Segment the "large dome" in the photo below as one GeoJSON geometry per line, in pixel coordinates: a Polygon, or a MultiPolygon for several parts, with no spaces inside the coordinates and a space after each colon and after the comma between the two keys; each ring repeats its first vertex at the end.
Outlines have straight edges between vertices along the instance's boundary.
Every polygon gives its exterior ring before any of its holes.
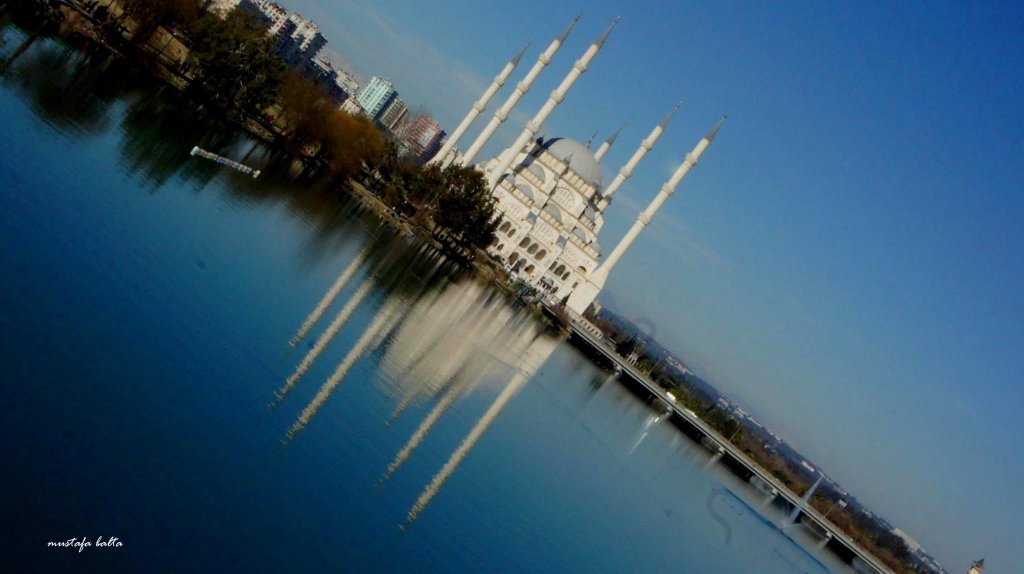
{"type": "Polygon", "coordinates": [[[595,188],[600,188],[602,179],[600,165],[596,159],[593,152],[580,142],[571,139],[555,138],[544,143],[545,149],[560,160],[569,162],[570,169],[595,188]]]}

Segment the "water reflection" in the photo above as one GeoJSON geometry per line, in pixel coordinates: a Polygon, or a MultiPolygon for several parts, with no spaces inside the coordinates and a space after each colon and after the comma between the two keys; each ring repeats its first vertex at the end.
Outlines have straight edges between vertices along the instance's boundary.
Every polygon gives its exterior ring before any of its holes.
{"type": "Polygon", "coordinates": [[[108,131],[115,123],[114,102],[132,95],[137,85],[124,65],[107,53],[83,51],[62,45],[52,40],[41,40],[34,43],[20,56],[2,76],[3,85],[16,91],[39,118],[70,136],[93,136],[108,131]]]}
{"type": "MultiPolygon", "coordinates": [[[[355,343],[288,430],[284,442],[288,442],[308,424],[344,379],[351,367],[369,350],[380,346],[387,334],[399,324],[423,293],[438,280],[447,277],[455,269],[441,255],[421,245],[410,244],[398,236],[386,242],[389,246],[381,257],[374,262],[361,283],[351,295],[275,395],[275,406],[280,403],[306,373],[349,320],[371,291],[384,292],[384,302],[355,343]]],[[[336,296],[331,294],[340,283],[344,285],[366,257],[376,251],[372,241],[366,251],[360,252],[342,273],[304,322],[300,331],[309,323],[307,330],[317,321],[309,319],[318,313],[322,314],[336,296]]]]}
{"type": "Polygon", "coordinates": [[[213,178],[225,171],[217,165],[195,160],[189,153],[193,146],[198,145],[207,149],[223,150],[236,142],[240,136],[227,126],[196,112],[194,107],[170,94],[137,96],[124,113],[120,126],[123,136],[119,145],[122,162],[131,172],[140,175],[147,184],[154,189],[162,186],[174,176],[192,184],[197,188],[205,187],[213,178]]]}
{"type": "Polygon", "coordinates": [[[520,359],[532,338],[537,336],[537,328],[528,318],[517,313],[502,300],[478,284],[468,282],[442,291],[413,310],[409,319],[395,336],[381,364],[381,373],[391,383],[388,389],[398,404],[389,418],[390,422],[416,401],[433,399],[440,396],[435,405],[388,466],[384,479],[390,477],[409,457],[444,413],[458,398],[471,392],[483,381],[494,377],[520,359]]]}
{"type": "Polygon", "coordinates": [[[306,318],[300,326],[296,333],[289,342],[289,346],[294,347],[302,340],[319,320],[328,307],[332,304],[334,300],[362,264],[365,259],[365,251],[360,251],[358,255],[356,256],[339,276],[313,310],[306,318]]]}
{"type": "MultiPolygon", "coordinates": [[[[183,181],[198,192],[216,180],[218,191],[226,192],[228,200],[269,207],[280,205],[303,220],[310,233],[300,257],[309,267],[323,263],[352,243],[362,241],[364,234],[353,225],[355,220],[370,228],[380,224],[337,186],[318,182],[297,182],[288,174],[289,159],[223,121],[218,115],[169,88],[164,88],[105,50],[77,37],[74,47],[57,39],[39,36],[0,76],[0,85],[18,95],[36,117],[72,140],[114,134],[121,167],[144,184],[147,191],[155,192],[173,180],[183,181]],[[255,164],[263,173],[257,182],[188,155],[194,145],[255,164]]],[[[7,60],[29,35],[0,17],[0,36],[7,45],[0,44],[0,59],[7,60]]]]}
{"type": "MultiPolygon", "coordinates": [[[[410,405],[431,400],[437,401],[384,471],[382,482],[397,471],[423,441],[452,404],[487,380],[504,380],[499,393],[413,504],[405,520],[410,523],[423,511],[515,395],[532,378],[556,347],[559,340],[544,333],[538,323],[492,290],[473,281],[449,282],[444,288],[428,293],[429,278],[441,274],[445,263],[430,250],[394,250],[394,256],[380,259],[377,272],[369,272],[277,393],[278,402],[284,399],[337,335],[372,288],[391,291],[390,285],[407,282],[409,277],[427,277],[421,286],[403,295],[390,292],[346,354],[286,432],[284,443],[294,439],[309,423],[348,374],[353,365],[371,349],[385,349],[378,368],[386,390],[396,404],[388,422],[402,414],[410,405]]],[[[353,259],[305,319],[293,342],[309,332],[351,279],[365,256],[362,252],[353,259]]]]}
{"type": "Polygon", "coordinates": [[[661,414],[654,415],[649,415],[644,425],[638,434],[638,437],[631,448],[629,452],[631,454],[636,450],[648,435],[652,426],[658,423],[665,415],[661,414]]]}
{"type": "Polygon", "coordinates": [[[440,470],[432,479],[418,498],[406,517],[407,524],[413,522],[443,486],[445,482],[455,471],[463,460],[513,397],[533,376],[554,350],[558,340],[541,333],[533,340],[525,353],[517,371],[501,392],[440,470]]]}

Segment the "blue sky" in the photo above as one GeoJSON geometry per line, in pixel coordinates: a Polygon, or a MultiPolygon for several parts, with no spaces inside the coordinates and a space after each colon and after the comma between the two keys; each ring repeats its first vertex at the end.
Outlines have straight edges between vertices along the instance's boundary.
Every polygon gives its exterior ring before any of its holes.
{"type": "Polygon", "coordinates": [[[600,240],[606,254],[690,148],[724,112],[731,116],[711,148],[616,269],[602,298],[630,318],[653,318],[659,339],[755,412],[865,501],[912,535],[953,571],[964,571],[971,560],[984,556],[993,570],[1008,571],[1024,561],[1018,538],[1024,530],[1023,484],[1024,388],[1017,370],[1024,362],[1024,259],[1024,104],[1024,13],[1018,4],[716,3],[612,2],[454,2],[288,0],[284,5],[318,21],[332,49],[361,76],[391,77],[408,104],[426,109],[451,131],[501,66],[529,40],[533,43],[517,72],[482,117],[488,117],[545,47],[578,12],[584,16],[564,47],[486,150],[494,153],[513,138],[588,45],[617,15],[623,18],[608,43],[544,127],[544,134],[586,140],[596,130],[602,139],[623,121],[630,122],[604,161],[607,181],[677,99],[685,103],[670,128],[616,197],[600,240]]]}

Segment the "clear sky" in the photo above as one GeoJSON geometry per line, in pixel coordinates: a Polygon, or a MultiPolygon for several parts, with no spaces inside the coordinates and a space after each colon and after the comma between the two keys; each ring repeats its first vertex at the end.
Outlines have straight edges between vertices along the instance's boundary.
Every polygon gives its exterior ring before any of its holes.
{"type": "Polygon", "coordinates": [[[685,103],[670,128],[616,197],[600,240],[606,254],[677,164],[724,112],[731,117],[708,152],[614,272],[602,299],[630,318],[654,320],[658,337],[730,396],[738,399],[868,504],[920,541],[954,573],[982,556],[993,571],[1015,571],[1023,562],[1024,486],[1024,390],[1018,370],[1024,362],[1024,13],[1019,3],[785,3],[551,2],[283,0],[284,5],[318,21],[334,50],[362,77],[389,76],[410,107],[422,106],[451,131],[501,66],[529,40],[533,43],[523,62],[483,117],[489,116],[544,48],[578,12],[584,15],[573,34],[486,152],[508,144],[585,49],[616,15],[623,18],[602,51],[544,127],[544,135],[587,140],[596,129],[601,140],[625,120],[628,124],[604,162],[607,182],[677,99],[685,103]]]}

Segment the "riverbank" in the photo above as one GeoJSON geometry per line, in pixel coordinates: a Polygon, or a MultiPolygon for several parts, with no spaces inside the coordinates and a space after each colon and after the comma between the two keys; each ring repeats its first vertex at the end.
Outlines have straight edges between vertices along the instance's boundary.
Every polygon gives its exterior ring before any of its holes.
{"type": "MultiPolygon", "coordinates": [[[[135,37],[138,32],[131,19],[124,14],[116,1],[86,3],[79,0],[62,0],[58,3],[35,2],[48,7],[44,12],[58,28],[56,34],[73,46],[81,46],[82,42],[91,43],[93,49],[105,49],[111,56],[125,61],[151,77],[163,88],[170,88],[186,96],[193,82],[198,81],[188,70],[189,49],[181,35],[172,28],[158,26],[145,42],[138,43],[135,37]]],[[[400,234],[416,237],[474,270],[480,279],[499,288],[507,294],[518,295],[506,271],[481,249],[459,245],[427,218],[407,217],[354,177],[336,183],[400,234]]],[[[278,122],[267,122],[267,116],[244,115],[229,119],[235,127],[268,144],[293,165],[300,165],[299,174],[312,170],[314,179],[319,167],[305,154],[287,153],[282,141],[285,134],[278,122]]],[[[539,308],[533,306],[537,315],[542,317],[539,308]]]]}

